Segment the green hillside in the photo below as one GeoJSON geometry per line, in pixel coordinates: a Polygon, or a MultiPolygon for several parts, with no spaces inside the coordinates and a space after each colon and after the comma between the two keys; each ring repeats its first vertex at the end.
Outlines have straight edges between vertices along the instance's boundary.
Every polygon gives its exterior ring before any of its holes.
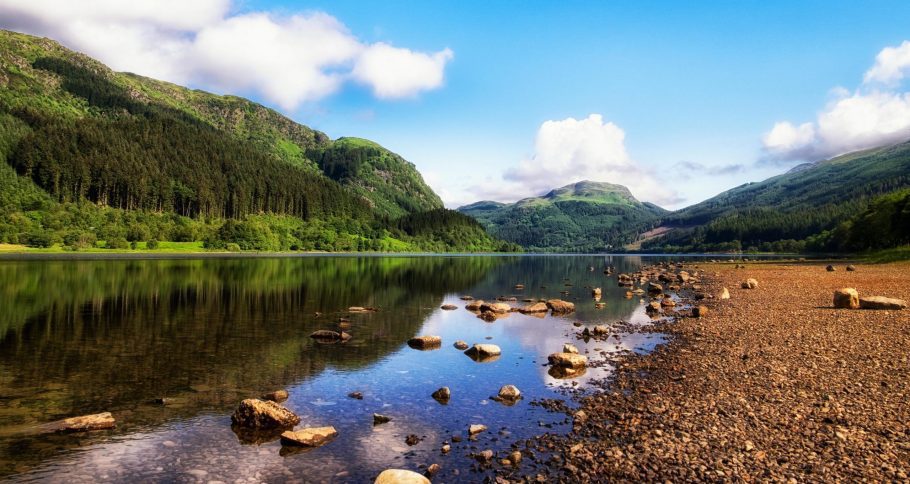
{"type": "Polygon", "coordinates": [[[473,234],[469,244],[438,249],[436,239],[415,236],[397,228],[396,218],[442,209],[442,204],[410,162],[372,142],[347,137],[333,142],[324,134],[301,125],[259,104],[235,96],[219,96],[127,73],[117,73],[91,58],[71,51],[50,40],[0,30],[0,202],[0,242],[51,245],[93,246],[92,239],[120,245],[143,240],[205,241],[214,248],[238,245],[259,250],[298,248],[330,250],[462,250],[494,250],[502,245],[463,220],[451,214],[452,230],[473,234]],[[239,221],[242,230],[222,230],[227,219],[239,221]],[[253,239],[227,240],[224,236],[253,239]]]}
{"type": "Polygon", "coordinates": [[[641,233],[654,227],[667,212],[653,204],[638,202],[624,186],[599,182],[583,181],[553,190],[543,196],[524,199],[512,204],[484,201],[460,207],[459,211],[476,218],[496,237],[518,244],[530,250],[557,252],[581,252],[615,250],[633,241],[641,233]]]}
{"type": "Polygon", "coordinates": [[[644,248],[652,250],[736,250],[740,249],[781,250],[803,250],[802,241],[821,232],[831,230],[864,210],[873,198],[910,186],[910,141],[894,145],[852,153],[816,163],[801,165],[787,173],[756,183],[750,183],[734,188],[708,200],[673,213],[664,218],[664,225],[675,228],[665,236],[645,243],[644,248]]]}

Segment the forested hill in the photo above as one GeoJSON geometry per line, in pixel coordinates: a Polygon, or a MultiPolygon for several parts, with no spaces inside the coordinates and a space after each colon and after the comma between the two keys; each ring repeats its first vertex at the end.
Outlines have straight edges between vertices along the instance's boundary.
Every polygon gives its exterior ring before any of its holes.
{"type": "Polygon", "coordinates": [[[734,188],[703,202],[680,210],[665,217],[663,225],[675,228],[665,236],[648,242],[643,246],[652,250],[794,250],[831,248],[829,243],[819,243],[818,236],[860,215],[874,199],[910,186],[910,141],[899,144],[852,153],[814,163],[804,164],[784,174],[756,183],[750,183],[734,188]]]}
{"type": "Polygon", "coordinates": [[[0,242],[37,240],[61,242],[64,237],[112,239],[149,237],[170,239],[216,240],[222,220],[271,216],[295,218],[298,222],[273,223],[265,239],[249,246],[273,248],[301,247],[345,250],[436,249],[458,239],[458,250],[489,250],[498,244],[454,213],[449,214],[412,164],[375,143],[351,137],[333,141],[324,134],[297,123],[268,108],[238,97],[215,95],[127,73],[117,73],[98,62],[49,40],[0,30],[0,202],[0,242]],[[397,219],[429,212],[436,215],[411,220],[448,218],[462,233],[430,234],[406,223],[427,244],[410,245],[400,239],[417,240],[398,227],[397,219]],[[319,234],[302,231],[302,221],[321,227],[319,234]],[[118,221],[98,223],[99,217],[118,221]],[[131,236],[127,226],[139,227],[131,236]]]}
{"type": "Polygon", "coordinates": [[[656,226],[667,211],[653,204],[641,202],[634,198],[626,187],[608,183],[583,181],[553,190],[543,196],[524,199],[512,204],[484,201],[460,207],[458,211],[475,217],[495,236],[507,241],[516,243],[532,250],[559,252],[583,252],[615,250],[635,240],[638,235],[656,226]]]}

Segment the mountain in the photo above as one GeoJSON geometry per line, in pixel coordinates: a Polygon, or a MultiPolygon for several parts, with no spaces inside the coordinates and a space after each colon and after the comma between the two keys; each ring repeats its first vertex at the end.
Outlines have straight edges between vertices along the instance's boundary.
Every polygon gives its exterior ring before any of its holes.
{"type": "Polygon", "coordinates": [[[518,244],[530,250],[561,252],[577,252],[598,251],[615,249],[633,241],[641,233],[654,227],[667,211],[655,205],[638,201],[624,186],[600,182],[583,181],[552,190],[543,196],[523,199],[511,204],[488,201],[481,201],[456,209],[479,220],[495,237],[518,244]]]}
{"type": "MultiPolygon", "coordinates": [[[[440,199],[426,184],[414,165],[374,142],[355,137],[335,140],[261,105],[236,96],[220,96],[132,74],[115,72],[94,59],[67,49],[52,40],[0,30],[0,202],[0,242],[40,240],[64,243],[66,237],[110,239],[153,237],[163,240],[216,240],[219,234],[238,234],[235,226],[220,232],[224,219],[260,218],[243,232],[269,229],[272,234],[246,245],[253,248],[321,247],[327,249],[418,250],[416,238],[399,228],[396,219],[430,212],[436,215],[416,221],[444,218],[476,239],[470,246],[484,251],[499,247],[474,222],[444,210],[440,199]]],[[[433,238],[407,223],[412,232],[433,238]]]]}
{"type": "Polygon", "coordinates": [[[898,144],[850,153],[827,160],[799,165],[786,173],[755,183],[748,183],[722,193],[712,198],[670,214],[664,218],[663,226],[672,229],[663,236],[646,242],[644,248],[654,250],[728,250],[732,249],[801,250],[800,241],[833,228],[863,211],[872,199],[910,186],[910,141],[898,144]]]}

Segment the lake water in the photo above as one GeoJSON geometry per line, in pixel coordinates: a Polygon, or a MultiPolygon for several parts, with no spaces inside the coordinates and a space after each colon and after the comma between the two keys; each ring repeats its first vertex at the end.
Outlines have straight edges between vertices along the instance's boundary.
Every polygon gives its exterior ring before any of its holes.
{"type": "Polygon", "coordinates": [[[0,477],[20,481],[291,481],[324,482],[371,481],[383,468],[417,469],[436,462],[443,468],[433,481],[447,482],[483,479],[469,454],[491,448],[501,457],[513,442],[547,432],[567,432],[567,417],[531,403],[542,399],[565,398],[566,388],[582,388],[589,379],[609,376],[610,365],[591,369],[573,380],[550,377],[545,358],[570,341],[593,360],[611,351],[647,351],[663,340],[660,334],[635,332],[588,344],[575,338],[580,326],[625,321],[638,325],[649,324],[638,298],[625,299],[625,289],[603,274],[604,267],[614,265],[617,272],[631,272],[659,258],[603,256],[328,257],[218,258],[163,260],[0,260],[0,477]],[[251,442],[233,433],[230,416],[241,400],[285,388],[291,397],[282,404],[302,417],[299,427],[333,425],[340,434],[326,446],[304,452],[282,447],[278,440],[251,442]],[[562,298],[576,303],[577,312],[563,317],[535,317],[514,313],[489,324],[464,309],[464,294],[489,301],[503,295],[524,298],[562,298]],[[75,434],[37,434],[37,426],[61,418],[111,411],[118,422],[115,430],[75,434]],[[475,362],[451,345],[457,340],[500,345],[502,358],[488,363],[475,362]],[[341,317],[351,317],[351,340],[343,344],[319,344],[308,336],[317,329],[335,329],[341,317]],[[510,407],[489,399],[505,384],[516,384],[525,397],[510,407]],[[440,335],[443,347],[433,351],[412,350],[405,342],[416,335],[440,335]],[[481,422],[490,429],[473,440],[451,442],[454,435],[466,437],[468,425],[481,422]],[[437,404],[430,393],[445,385],[453,392],[448,405],[437,404]],[[589,287],[602,287],[605,308],[596,310],[589,287]],[[349,306],[376,306],[378,313],[348,314],[349,306]],[[390,415],[392,422],[374,427],[372,413],[390,415]],[[423,439],[415,446],[404,443],[410,433],[423,439]],[[445,441],[453,446],[448,456],[439,451],[445,441]],[[170,398],[168,406],[152,403],[155,398],[170,398]],[[457,304],[457,311],[440,310],[445,303],[457,304]],[[362,401],[347,396],[354,391],[363,392],[362,401]]]}

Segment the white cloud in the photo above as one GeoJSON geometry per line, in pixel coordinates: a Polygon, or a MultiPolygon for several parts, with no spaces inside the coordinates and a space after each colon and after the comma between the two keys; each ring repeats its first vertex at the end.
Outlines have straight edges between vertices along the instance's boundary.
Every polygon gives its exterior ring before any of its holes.
{"type": "Polygon", "coordinates": [[[877,55],[875,64],[865,73],[864,82],[868,83],[877,82],[888,84],[893,84],[902,80],[910,71],[910,41],[905,41],[896,47],[886,47],[877,55]]]}
{"type": "Polygon", "coordinates": [[[613,122],[605,122],[600,114],[592,114],[583,119],[546,120],[539,128],[535,137],[535,153],[504,173],[501,181],[491,179],[470,189],[480,199],[492,199],[500,201],[514,201],[521,198],[540,195],[552,189],[584,180],[601,181],[624,185],[639,199],[665,205],[678,203],[679,197],[675,191],[659,183],[651,173],[633,161],[625,148],[625,132],[613,122]]]}
{"type": "Polygon", "coordinates": [[[788,121],[778,122],[763,138],[763,146],[769,160],[776,161],[807,160],[812,161],[839,155],[848,152],[896,143],[910,139],[910,92],[903,92],[896,86],[910,67],[910,42],[905,41],[898,47],[886,47],[877,56],[875,65],[866,72],[863,85],[853,92],[838,87],[832,90],[833,98],[817,116],[816,121],[795,125],[788,121]]]}
{"type": "Polygon", "coordinates": [[[431,55],[395,47],[381,42],[369,46],[359,57],[352,72],[354,78],[372,87],[375,96],[382,99],[409,97],[420,91],[438,88],[443,84],[443,71],[446,63],[453,58],[453,53],[449,48],[431,55]]]}
{"type": "Polygon", "coordinates": [[[376,96],[385,99],[407,97],[442,86],[446,64],[454,56],[449,48],[433,53],[418,52],[381,43],[370,44],[362,42],[334,17],[321,12],[280,15],[267,12],[232,13],[232,0],[135,0],[127,3],[117,0],[86,0],[78,2],[67,0],[0,0],[0,27],[50,37],[100,60],[115,69],[133,72],[182,84],[193,84],[223,92],[256,93],[288,110],[337,92],[349,80],[370,86],[376,96]]]}

